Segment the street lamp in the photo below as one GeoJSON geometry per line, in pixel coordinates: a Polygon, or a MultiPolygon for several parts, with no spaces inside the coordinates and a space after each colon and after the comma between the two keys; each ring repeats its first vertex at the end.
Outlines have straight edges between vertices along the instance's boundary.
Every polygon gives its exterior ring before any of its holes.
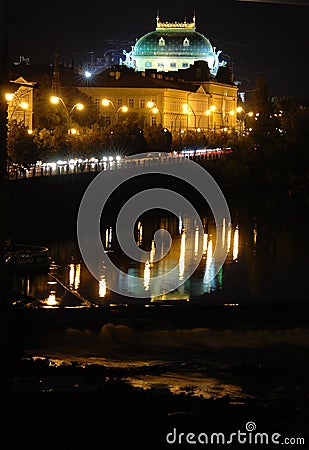
{"type": "MultiPolygon", "coordinates": [[[[154,114],[160,114],[160,121],[161,125],[163,125],[162,120],[162,114],[158,107],[157,107],[156,103],[152,101],[148,101],[146,106],[151,110],[148,113],[149,115],[151,111],[154,114]]],[[[144,125],[145,127],[145,122],[148,116],[147,115],[144,121],[144,125]]]]}
{"type": "MultiPolygon", "coordinates": [[[[194,116],[194,129],[196,130],[197,126],[196,128],[196,115],[191,105],[186,103],[182,105],[183,112],[186,114],[187,114],[187,118],[188,118],[189,112],[189,107],[192,112],[194,116]]],[[[188,126],[187,127],[188,129],[188,126]]]]}
{"type": "Polygon", "coordinates": [[[208,132],[210,129],[210,120],[211,114],[213,119],[212,121],[213,122],[212,124],[212,128],[214,128],[214,117],[213,115],[216,110],[217,109],[215,105],[211,105],[209,109],[205,111],[206,116],[208,116],[208,132]]]}
{"type": "MultiPolygon", "coordinates": [[[[29,108],[29,103],[25,101],[24,100],[23,102],[21,97],[14,93],[6,93],[5,96],[6,99],[12,109],[12,110],[8,116],[8,120],[11,121],[14,115],[17,115],[17,111],[19,107],[23,112],[23,119],[22,121],[25,126],[26,124],[26,112],[29,108]]],[[[17,117],[20,115],[19,113],[17,117]]],[[[8,111],[9,113],[9,108],[8,111]]]]}
{"type": "Polygon", "coordinates": [[[57,104],[61,103],[64,107],[67,115],[67,124],[68,134],[74,134],[72,133],[71,124],[71,117],[74,110],[76,109],[80,111],[84,109],[84,105],[81,103],[75,103],[71,109],[68,109],[68,108],[61,97],[56,96],[52,96],[51,95],[50,100],[52,104],[57,104]]]}
{"type": "MultiPolygon", "coordinates": [[[[155,102],[151,101],[149,101],[146,106],[149,108],[148,114],[146,116],[144,120],[144,129],[146,125],[146,121],[152,111],[153,114],[160,114],[160,121],[161,125],[163,125],[162,120],[162,114],[158,107],[157,106],[155,102]]],[[[153,122],[152,126],[154,124],[153,122]]]]}
{"type": "Polygon", "coordinates": [[[246,112],[243,107],[240,106],[236,108],[236,113],[241,114],[242,114],[242,117],[240,119],[240,134],[243,134],[244,130],[246,117],[253,117],[254,113],[252,111],[246,112]]]}
{"type": "Polygon", "coordinates": [[[102,106],[107,107],[110,105],[112,106],[114,110],[113,122],[115,125],[118,121],[119,115],[120,112],[127,113],[128,111],[128,107],[126,106],[121,106],[117,109],[112,101],[108,99],[103,99],[101,103],[102,103],[102,106]]]}

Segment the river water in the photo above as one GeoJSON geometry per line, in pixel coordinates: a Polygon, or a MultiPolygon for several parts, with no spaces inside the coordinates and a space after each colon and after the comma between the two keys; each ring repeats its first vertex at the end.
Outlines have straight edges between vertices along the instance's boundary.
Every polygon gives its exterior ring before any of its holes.
{"type": "MultiPolygon", "coordinates": [[[[106,221],[102,226],[102,239],[104,247],[111,259],[126,273],[134,276],[139,290],[144,289],[145,297],[137,299],[116,294],[109,287],[109,273],[103,269],[99,281],[90,273],[81,256],[76,233],[76,211],[68,211],[58,216],[46,213],[33,223],[33,217],[24,216],[22,220],[11,225],[14,242],[48,246],[51,261],[49,273],[13,275],[13,289],[21,294],[22,301],[16,304],[16,308],[25,311],[44,311],[45,317],[57,310],[63,310],[69,319],[62,329],[42,325],[35,331],[27,328],[17,333],[19,346],[36,357],[47,357],[56,364],[77,362],[83,364],[97,364],[132,370],[123,376],[134,385],[148,388],[153,386],[167,388],[175,392],[190,392],[207,397],[218,397],[228,394],[236,403],[250,397],[279,398],[286,396],[295,403],[301,402],[305,395],[308,372],[305,355],[308,349],[308,331],[304,314],[307,300],[307,262],[308,204],[304,196],[286,191],[252,194],[237,192],[226,194],[232,222],[222,224],[224,238],[220,237],[228,256],[218,272],[213,253],[218,233],[208,212],[201,213],[204,229],[190,242],[186,241],[186,219],[159,210],[140,217],[136,224],[135,235],[137,245],[152,253],[154,232],[159,228],[168,230],[173,240],[171,250],[163,261],[156,262],[150,261],[136,262],[125,256],[119,248],[115,235],[114,223],[106,221]],[[152,276],[177,265],[180,277],[184,276],[188,254],[194,255],[199,249],[203,254],[195,273],[176,289],[156,297],[151,295],[152,276]],[[76,324],[67,311],[90,310],[100,318],[98,327],[76,324]]],[[[41,385],[16,381],[15,390],[34,389],[63,387],[64,381],[41,380],[41,385]]],[[[90,389],[79,380],[78,389],[90,389]]]]}

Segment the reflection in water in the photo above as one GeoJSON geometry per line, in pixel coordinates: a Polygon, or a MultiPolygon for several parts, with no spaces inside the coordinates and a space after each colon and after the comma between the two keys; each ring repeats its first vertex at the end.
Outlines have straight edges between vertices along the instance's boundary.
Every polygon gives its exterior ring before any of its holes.
{"type": "Polygon", "coordinates": [[[69,266],[69,287],[71,290],[75,290],[77,291],[80,285],[81,269],[81,265],[80,263],[76,264],[71,263],[69,266]]]}
{"type": "Polygon", "coordinates": [[[182,231],[180,248],[179,267],[179,280],[183,280],[184,276],[185,266],[185,258],[186,240],[186,231],[184,230],[182,231]]]}
{"type": "Polygon", "coordinates": [[[229,252],[231,247],[231,232],[232,234],[231,227],[231,223],[228,223],[227,239],[227,252],[229,252]]]}
{"type": "Polygon", "coordinates": [[[148,260],[147,260],[145,264],[144,273],[144,283],[145,291],[147,291],[149,290],[150,282],[150,264],[148,260]]]}
{"type": "MultiPolygon", "coordinates": [[[[292,300],[303,301],[303,289],[300,280],[305,279],[305,270],[307,258],[303,241],[306,231],[302,215],[295,214],[290,217],[286,214],[287,208],[281,208],[285,213],[283,218],[270,207],[266,216],[264,206],[260,212],[244,209],[240,215],[238,210],[232,217],[232,222],[223,220],[217,230],[211,216],[202,216],[203,230],[197,229],[195,222],[180,214],[176,217],[162,215],[143,216],[136,224],[136,242],[148,255],[143,262],[133,261],[120,252],[116,241],[115,228],[107,223],[102,230],[102,241],[114,264],[120,268],[119,283],[125,283],[124,274],[132,275],[126,288],[143,290],[147,295],[143,302],[147,303],[163,300],[184,300],[210,302],[225,304],[240,304],[244,302],[266,301],[288,302],[292,300]],[[165,273],[175,267],[177,280],[183,282],[175,291],[155,297],[153,295],[157,276],[165,273]],[[171,247],[165,258],[155,261],[164,254],[164,246],[155,246],[154,233],[161,228],[167,230],[173,239],[171,247]],[[217,269],[214,252],[217,243],[227,251],[227,257],[224,264],[215,276],[217,269]],[[202,256],[201,262],[191,277],[187,279],[186,275],[190,269],[192,262],[196,260],[198,254],[202,256]],[[281,282],[288,277],[291,281],[287,287],[281,282]],[[297,228],[300,232],[292,232],[297,228]]],[[[52,278],[47,274],[16,274],[13,278],[13,289],[30,297],[39,299],[50,306],[76,305],[79,297],[70,295],[75,292],[95,304],[106,304],[122,302],[108,287],[110,275],[104,266],[100,273],[100,280],[94,279],[81,259],[76,239],[51,238],[50,242],[44,242],[49,248],[52,262],[51,272],[56,278],[52,278]]],[[[134,297],[127,301],[134,302],[134,297]]]]}
{"type": "Polygon", "coordinates": [[[49,295],[46,301],[47,306],[55,306],[57,305],[56,296],[56,291],[50,291],[49,295]]]}
{"type": "Polygon", "coordinates": [[[138,222],[137,231],[137,245],[140,246],[142,245],[143,235],[143,227],[141,221],[138,222]]]}
{"type": "Polygon", "coordinates": [[[198,226],[195,231],[195,240],[194,255],[196,256],[198,255],[199,241],[199,231],[198,226]]]}
{"type": "Polygon", "coordinates": [[[238,257],[239,247],[239,231],[238,224],[235,228],[234,232],[233,243],[233,260],[236,261],[237,261],[238,257]]]}
{"type": "Polygon", "coordinates": [[[111,250],[112,248],[112,227],[108,227],[105,231],[105,250],[111,250]]]}
{"type": "Polygon", "coordinates": [[[106,282],[105,275],[101,275],[101,277],[99,283],[99,293],[98,291],[99,298],[104,298],[106,296],[107,286],[106,282]]]}

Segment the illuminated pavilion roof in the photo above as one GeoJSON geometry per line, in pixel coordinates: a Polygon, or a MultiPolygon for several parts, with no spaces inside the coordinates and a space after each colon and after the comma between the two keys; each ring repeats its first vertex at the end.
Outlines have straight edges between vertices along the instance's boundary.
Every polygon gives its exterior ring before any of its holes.
{"type": "Polygon", "coordinates": [[[171,57],[187,56],[196,59],[204,59],[213,53],[213,48],[209,40],[202,34],[196,31],[195,22],[195,16],[192,22],[161,22],[158,16],[157,18],[157,25],[155,30],[148,33],[140,38],[136,43],[133,50],[132,56],[135,57],[141,56],[156,57],[162,56],[170,58],[171,57]]]}

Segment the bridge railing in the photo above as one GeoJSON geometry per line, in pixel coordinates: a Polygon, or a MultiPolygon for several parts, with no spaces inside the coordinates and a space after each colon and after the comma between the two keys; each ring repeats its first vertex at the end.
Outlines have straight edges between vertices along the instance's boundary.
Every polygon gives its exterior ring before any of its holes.
{"type": "Polygon", "coordinates": [[[9,166],[7,171],[9,180],[16,180],[28,178],[77,174],[93,172],[99,172],[103,170],[117,170],[125,168],[140,166],[149,166],[182,162],[186,159],[190,159],[197,162],[221,158],[223,153],[206,152],[204,155],[199,155],[166,154],[162,153],[157,156],[126,158],[107,160],[108,161],[93,159],[83,161],[79,160],[63,161],[55,163],[38,163],[34,165],[26,167],[18,166],[17,165],[9,166]]]}

